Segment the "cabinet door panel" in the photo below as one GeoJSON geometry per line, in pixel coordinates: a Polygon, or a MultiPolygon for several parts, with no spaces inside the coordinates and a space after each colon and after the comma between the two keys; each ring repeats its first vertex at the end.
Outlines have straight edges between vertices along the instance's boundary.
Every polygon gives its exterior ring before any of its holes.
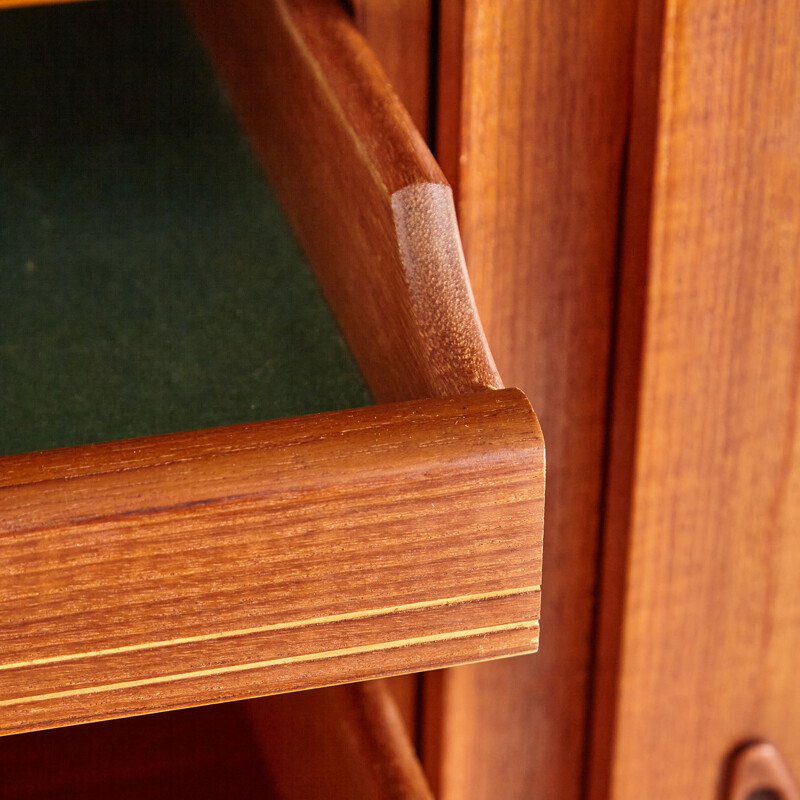
{"type": "Polygon", "coordinates": [[[637,29],[636,75],[619,318],[597,684],[597,710],[590,787],[595,798],[717,798],[729,754],[748,739],[763,738],[775,745],[792,772],[800,772],[800,685],[796,675],[800,646],[800,292],[800,9],[796,2],[752,3],[729,0],[642,1],[637,29]]]}

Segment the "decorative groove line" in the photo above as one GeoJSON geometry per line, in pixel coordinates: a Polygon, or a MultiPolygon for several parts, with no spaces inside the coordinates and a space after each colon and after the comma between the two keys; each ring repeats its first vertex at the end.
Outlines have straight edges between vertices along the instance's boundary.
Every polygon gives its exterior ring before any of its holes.
{"type": "Polygon", "coordinates": [[[106,692],[124,689],[149,686],[236,672],[241,672],[289,664],[330,659],[413,646],[413,645],[470,638],[491,633],[515,630],[539,630],[539,621],[513,623],[418,637],[370,645],[365,645],[243,664],[231,665],[224,667],[162,676],[69,690],[7,700],[0,700],[0,707],[18,705],[106,692]]]}
{"type": "Polygon", "coordinates": [[[536,585],[503,590],[411,603],[315,618],[310,618],[249,628],[177,638],[169,640],[142,643],[98,650],[82,652],[0,664],[0,670],[10,670],[112,655],[229,638],[235,638],[254,634],[308,627],[425,609],[535,593],[540,591],[540,585],[536,585]]]}

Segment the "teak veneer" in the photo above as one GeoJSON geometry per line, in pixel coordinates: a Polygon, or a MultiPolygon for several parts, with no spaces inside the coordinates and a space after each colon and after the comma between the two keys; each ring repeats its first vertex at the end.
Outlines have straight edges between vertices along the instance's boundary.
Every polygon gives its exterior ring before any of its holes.
{"type": "Polygon", "coordinates": [[[466,271],[451,190],[439,167],[368,46],[341,5],[330,0],[184,0],[295,231],[376,400],[387,401],[449,395],[502,386],[478,318],[466,271]]]}
{"type": "Polygon", "coordinates": [[[386,406],[0,458],[0,620],[0,688],[0,731],[11,732],[344,682],[535,649],[537,644],[544,451],[537,423],[522,392],[509,390],[386,406]]]}
{"type": "Polygon", "coordinates": [[[602,571],[588,797],[598,800],[719,798],[729,753],[750,739],[766,739],[774,744],[792,772],[800,765],[798,653],[800,649],[800,425],[800,192],[800,17],[796,3],[755,4],[730,0],[643,0],[638,8],[629,168],[622,253],[602,571]]]}
{"type": "Polygon", "coordinates": [[[528,393],[548,439],[547,550],[542,613],[548,632],[537,655],[425,675],[425,766],[439,800],[579,800],[583,795],[587,719],[589,715],[597,561],[608,405],[608,382],[619,227],[619,199],[624,183],[625,145],[629,121],[630,57],[635,4],[627,0],[595,0],[579,4],[522,0],[439,0],[436,156],[453,188],[466,259],[480,317],[504,382],[528,393]]]}
{"type": "Polygon", "coordinates": [[[420,132],[424,135],[429,129],[430,122],[429,113],[431,88],[431,28],[433,17],[432,0],[353,0],[352,7],[356,27],[362,33],[380,62],[397,94],[420,132]]]}
{"type": "MultiPolygon", "coordinates": [[[[390,405],[6,457],[0,465],[0,732],[8,733],[341,683],[532,651],[537,648],[545,452],[537,420],[522,392],[503,389],[471,298],[450,187],[351,19],[333,0],[188,2],[190,10],[376,399],[390,405]]],[[[334,749],[346,746],[338,697],[368,728],[394,712],[384,689],[356,688],[321,692],[313,708],[334,749]]],[[[417,797],[428,793],[409,749],[404,772],[417,797]]],[[[309,708],[306,696],[279,698],[290,718],[309,708]]],[[[288,738],[275,752],[288,753],[288,738]]]]}
{"type": "MultiPolygon", "coordinates": [[[[183,0],[277,192],[374,396],[381,401],[448,395],[503,385],[480,324],[469,284],[450,186],[371,51],[340,3],[323,0],[281,0],[272,3],[183,0]]],[[[358,1],[354,6],[356,20],[386,57],[385,21],[400,7],[358,1]]],[[[419,99],[422,81],[418,68],[408,69],[409,60],[422,61],[407,50],[401,65],[392,54],[387,65],[402,94],[419,99]]],[[[403,3],[404,29],[422,19],[425,3],[403,3]]],[[[406,716],[413,719],[417,704],[404,702],[406,716]]],[[[417,692],[406,685],[401,693],[406,700],[417,692]]],[[[419,120],[420,102],[411,105],[419,120]]]]}

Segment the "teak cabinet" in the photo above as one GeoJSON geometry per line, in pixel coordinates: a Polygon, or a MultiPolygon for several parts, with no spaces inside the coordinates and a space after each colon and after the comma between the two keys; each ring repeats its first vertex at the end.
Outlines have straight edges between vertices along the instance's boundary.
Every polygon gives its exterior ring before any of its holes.
{"type": "MultiPolygon", "coordinates": [[[[544,481],[544,444],[535,415],[522,391],[503,388],[477,317],[464,263],[450,187],[347,12],[335,1],[186,5],[277,193],[377,402],[377,406],[5,455],[0,463],[2,678],[0,730],[14,734],[302,690],[535,651],[537,647],[544,481]]],[[[77,117],[75,148],[97,147],[66,206],[79,205],[98,173],[113,191],[118,177],[102,172],[104,159],[124,161],[118,140],[130,137],[135,153],[146,152],[145,104],[154,102],[155,137],[167,139],[185,122],[191,142],[216,134],[195,111],[205,106],[190,79],[188,100],[167,67],[184,69],[193,56],[179,33],[171,44],[161,29],[174,24],[174,4],[143,2],[4,12],[22,35],[46,46],[18,56],[19,35],[6,49],[6,78],[20,93],[19,117],[9,122],[4,145],[12,155],[34,152],[32,171],[63,148],[68,119],[77,117]],[[32,81],[49,67],[80,81],[77,110],[32,81]],[[102,55],[123,75],[104,84],[102,55]],[[99,60],[77,75],[72,61],[99,60]],[[30,112],[21,100],[45,92],[30,112]],[[33,145],[19,145],[27,125],[33,145]]],[[[372,684],[286,697],[242,712],[253,719],[225,722],[234,732],[246,728],[264,778],[263,791],[383,796],[389,791],[427,797],[427,785],[401,716],[384,684],[372,684]],[[296,758],[310,746],[311,768],[296,758]]],[[[6,747],[7,792],[79,790],[35,763],[55,741],[31,734],[6,747]]],[[[22,192],[22,212],[35,207],[39,194],[66,183],[59,161],[53,178],[22,192]]],[[[79,768],[70,779],[116,793],[100,763],[94,776],[79,768]]],[[[76,281],[89,288],[98,256],[90,241],[76,281]]],[[[49,268],[37,257],[16,264],[9,247],[8,268],[33,276],[49,268]]],[[[97,237],[139,220],[109,220],[100,206],[97,237]]],[[[165,159],[166,171],[207,167],[165,159]]],[[[184,211],[177,205],[165,209],[164,224],[184,211]]],[[[129,725],[131,743],[147,737],[129,725]]],[[[80,741],[67,730],[61,748],[80,741]]],[[[56,318],[56,348],[65,337],[56,318]]],[[[192,256],[195,236],[182,242],[192,256]]],[[[128,189],[138,186],[138,163],[128,189]]]]}
{"type": "MultiPolygon", "coordinates": [[[[5,456],[2,462],[4,676],[0,726],[10,733],[315,687],[533,651],[537,645],[545,450],[535,416],[522,392],[503,389],[481,330],[465,271],[450,188],[347,13],[335,2],[196,4],[188,6],[290,218],[377,400],[375,407],[5,456]]],[[[94,30],[120,39],[139,14],[135,6],[80,7],[60,20],[65,27],[102,13],[123,26],[121,32],[94,30]]],[[[167,5],[145,4],[155,25],[167,24],[167,5]]]]}
{"type": "MultiPolygon", "coordinates": [[[[191,0],[186,5],[379,405],[365,409],[78,450],[8,457],[2,472],[23,536],[11,536],[12,553],[58,575],[72,552],[90,552],[110,511],[132,513],[129,537],[145,560],[163,552],[137,487],[160,501],[168,531],[187,506],[203,508],[153,574],[154,609],[168,609],[186,574],[198,575],[207,604],[172,620],[188,629],[168,640],[148,634],[163,612],[136,621],[147,634],[135,643],[104,629],[104,613],[84,616],[85,633],[114,637],[107,649],[59,650],[61,633],[19,639],[17,695],[45,726],[419,670],[535,649],[538,631],[544,450],[536,420],[517,385],[531,397],[547,439],[547,501],[541,648],[533,655],[152,717],[8,737],[0,743],[16,762],[33,764],[59,735],[63,753],[103,727],[151,765],[162,751],[175,763],[214,762],[216,770],[281,797],[431,797],[454,799],[796,798],[800,765],[798,655],[800,651],[800,496],[797,421],[800,405],[800,8],[795,0],[588,0],[583,4],[435,0],[191,0]],[[301,490],[321,536],[301,552],[317,582],[296,584],[292,551],[292,485],[301,490]],[[279,565],[305,614],[281,617],[286,605],[260,592],[260,558],[279,565]],[[195,559],[196,541],[230,517],[232,566],[195,559]],[[226,731],[229,743],[176,750],[142,743],[206,726],[226,731]],[[80,470],[85,490],[70,497],[78,516],[33,483],[80,470]],[[265,470],[289,493],[263,504],[265,470]],[[220,587],[248,598],[244,605],[216,606],[220,587]],[[381,578],[365,596],[358,576],[377,567],[381,578]],[[386,535],[359,539],[376,519],[386,535]],[[83,681],[78,693],[57,688],[65,679],[83,681]]],[[[122,614],[141,586],[114,595],[122,614]]],[[[87,777],[54,764],[62,784],[87,777]]],[[[105,597],[100,577],[88,597],[105,597]]]]}

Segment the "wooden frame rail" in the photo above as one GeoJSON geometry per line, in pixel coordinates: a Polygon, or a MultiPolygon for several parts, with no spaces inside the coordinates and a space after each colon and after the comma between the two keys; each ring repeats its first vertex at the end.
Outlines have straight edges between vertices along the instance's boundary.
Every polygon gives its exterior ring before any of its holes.
{"type": "Polygon", "coordinates": [[[421,401],[0,458],[0,688],[0,731],[11,732],[351,681],[536,649],[538,627],[540,543],[535,523],[542,513],[543,455],[540,433],[527,400],[516,389],[448,399],[421,401]]]}

